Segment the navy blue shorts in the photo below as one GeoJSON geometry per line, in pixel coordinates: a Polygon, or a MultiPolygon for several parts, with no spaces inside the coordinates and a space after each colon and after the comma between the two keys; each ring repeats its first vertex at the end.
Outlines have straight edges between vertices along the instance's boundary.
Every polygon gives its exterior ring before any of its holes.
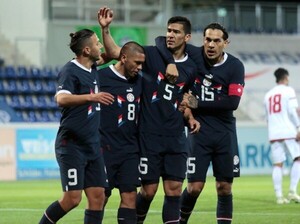
{"type": "Polygon", "coordinates": [[[196,182],[198,181],[205,182],[208,169],[211,163],[213,170],[213,174],[217,181],[226,181],[231,182],[234,177],[238,177],[240,173],[240,166],[238,149],[237,138],[236,133],[228,131],[219,132],[215,132],[211,133],[200,130],[200,132],[196,134],[188,136],[190,141],[191,153],[188,159],[187,177],[189,182],[196,182]]]}
{"type": "Polygon", "coordinates": [[[171,180],[183,182],[185,178],[186,172],[186,164],[188,152],[187,145],[187,139],[184,131],[181,135],[177,136],[167,136],[145,133],[141,133],[139,139],[141,151],[141,160],[139,168],[141,173],[142,183],[152,184],[153,183],[159,183],[159,178],[161,177],[165,180],[171,180]]]}
{"type": "Polygon", "coordinates": [[[136,191],[136,189],[140,184],[140,176],[138,168],[139,162],[140,160],[138,152],[134,153],[134,152],[129,153],[119,152],[111,152],[107,150],[104,150],[104,158],[107,171],[108,180],[109,182],[109,186],[106,190],[106,196],[110,196],[112,188],[118,188],[121,193],[126,192],[131,192],[136,191]]]}
{"type": "Polygon", "coordinates": [[[78,145],[69,143],[65,146],[61,146],[58,148],[56,148],[56,156],[58,164],[60,168],[61,182],[63,191],[80,190],[85,189],[89,187],[107,187],[108,185],[107,177],[104,162],[103,157],[100,153],[100,147],[99,150],[99,155],[94,158],[89,158],[83,153],[86,146],[78,145]]]}

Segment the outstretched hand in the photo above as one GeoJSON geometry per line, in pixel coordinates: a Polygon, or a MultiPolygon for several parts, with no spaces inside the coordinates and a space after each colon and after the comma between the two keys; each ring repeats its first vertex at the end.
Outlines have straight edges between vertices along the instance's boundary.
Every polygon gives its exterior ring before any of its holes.
{"type": "Polygon", "coordinates": [[[107,7],[102,7],[104,8],[100,8],[98,12],[98,19],[99,25],[103,28],[108,27],[112,21],[113,19],[113,10],[111,10],[111,9],[107,7]]]}

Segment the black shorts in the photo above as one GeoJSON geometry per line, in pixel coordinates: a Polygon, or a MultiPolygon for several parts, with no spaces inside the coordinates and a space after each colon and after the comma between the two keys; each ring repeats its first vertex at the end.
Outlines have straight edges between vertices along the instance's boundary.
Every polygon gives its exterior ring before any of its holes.
{"type": "MultiPolygon", "coordinates": [[[[88,157],[83,153],[86,146],[79,145],[68,143],[65,147],[56,148],[56,156],[58,164],[60,168],[61,182],[63,191],[80,190],[85,189],[89,187],[107,187],[108,185],[107,177],[104,162],[103,157],[100,153],[100,147],[99,150],[99,155],[92,159],[88,157]]],[[[98,145],[95,147],[99,147],[98,145]]]]}
{"type": "Polygon", "coordinates": [[[187,177],[189,182],[196,182],[198,181],[205,182],[207,173],[210,163],[212,164],[213,172],[214,177],[219,181],[226,181],[231,182],[234,177],[239,177],[240,173],[240,165],[238,149],[237,138],[236,133],[227,131],[210,133],[200,131],[199,133],[189,136],[190,140],[191,148],[191,153],[188,159],[187,177]]]}
{"type": "Polygon", "coordinates": [[[139,139],[141,151],[141,161],[139,166],[142,180],[142,183],[146,183],[148,184],[155,183],[159,183],[160,176],[165,180],[173,180],[183,182],[186,172],[186,164],[188,152],[187,143],[187,139],[184,131],[181,135],[177,136],[167,136],[145,133],[141,133],[139,139]]]}
{"type": "Polygon", "coordinates": [[[118,188],[121,193],[126,192],[131,192],[136,191],[137,186],[140,186],[140,176],[139,172],[138,167],[140,160],[138,152],[134,153],[134,152],[130,153],[118,152],[111,152],[104,149],[104,159],[107,171],[108,180],[109,182],[109,186],[106,190],[106,196],[110,196],[112,188],[118,188]]]}

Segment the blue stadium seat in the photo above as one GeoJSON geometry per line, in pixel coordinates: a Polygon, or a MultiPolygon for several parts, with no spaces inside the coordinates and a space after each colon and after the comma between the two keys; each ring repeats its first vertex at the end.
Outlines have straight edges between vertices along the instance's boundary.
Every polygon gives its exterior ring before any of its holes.
{"type": "Polygon", "coordinates": [[[14,109],[20,109],[21,107],[21,105],[20,100],[18,95],[13,95],[11,96],[7,96],[7,100],[6,101],[8,105],[14,109]]]}
{"type": "Polygon", "coordinates": [[[42,109],[48,108],[47,107],[47,101],[45,97],[46,96],[40,95],[35,98],[36,99],[34,104],[35,106],[36,107],[42,109]]]}
{"type": "Polygon", "coordinates": [[[41,75],[42,77],[48,79],[52,79],[54,76],[55,78],[55,76],[54,72],[55,73],[51,67],[49,66],[45,66],[42,68],[41,75]]]}
{"type": "Polygon", "coordinates": [[[0,78],[5,78],[5,74],[4,69],[3,67],[0,67],[0,78]]]}
{"type": "Polygon", "coordinates": [[[59,110],[55,110],[53,113],[54,118],[58,121],[60,121],[61,116],[61,112],[59,110]]]}
{"type": "Polygon", "coordinates": [[[9,93],[15,93],[17,90],[17,84],[15,80],[14,79],[10,79],[9,81],[8,79],[7,85],[4,86],[5,91],[9,93]]]}
{"type": "Polygon", "coordinates": [[[26,67],[24,66],[20,66],[16,69],[18,70],[17,75],[18,78],[27,78],[28,76],[28,72],[26,67]]]}
{"type": "Polygon", "coordinates": [[[43,93],[43,88],[42,81],[40,80],[33,80],[32,83],[31,88],[32,92],[36,93],[34,94],[43,93]]]}
{"type": "Polygon", "coordinates": [[[4,94],[5,93],[4,84],[3,86],[3,82],[4,81],[0,80],[0,94],[4,94]]]}
{"type": "Polygon", "coordinates": [[[21,94],[26,94],[31,92],[31,89],[30,84],[28,80],[22,80],[17,83],[18,92],[21,94]]]}
{"type": "Polygon", "coordinates": [[[45,81],[44,84],[44,90],[49,94],[55,94],[56,90],[56,82],[51,80],[47,81],[45,81]]]}
{"type": "Polygon", "coordinates": [[[7,65],[6,67],[5,65],[4,71],[5,75],[4,73],[5,77],[10,78],[16,78],[17,76],[16,70],[14,66],[11,66],[7,65]]]}
{"type": "Polygon", "coordinates": [[[48,111],[42,111],[39,113],[38,120],[41,122],[47,122],[51,121],[50,117],[49,116],[48,111]]]}
{"type": "Polygon", "coordinates": [[[35,67],[31,67],[29,70],[29,76],[33,79],[40,79],[42,78],[41,74],[41,70],[40,69],[35,67]]]}
{"type": "Polygon", "coordinates": [[[34,104],[32,98],[32,96],[30,95],[26,95],[28,96],[25,96],[23,101],[20,102],[22,107],[24,107],[26,109],[34,109],[34,104]]]}
{"type": "Polygon", "coordinates": [[[38,120],[34,111],[30,111],[26,114],[27,116],[25,119],[26,122],[37,122],[38,120]]]}

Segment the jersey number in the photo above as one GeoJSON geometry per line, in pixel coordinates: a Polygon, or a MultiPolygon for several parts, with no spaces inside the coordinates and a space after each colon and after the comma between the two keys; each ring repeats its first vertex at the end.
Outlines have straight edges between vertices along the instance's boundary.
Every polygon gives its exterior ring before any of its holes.
{"type": "Polygon", "coordinates": [[[171,100],[172,98],[172,92],[173,94],[172,89],[175,87],[173,86],[174,85],[166,84],[165,88],[166,94],[163,95],[163,98],[167,100],[171,100]]]}
{"type": "Polygon", "coordinates": [[[148,172],[148,166],[147,161],[148,163],[148,158],[142,157],[140,158],[139,171],[141,174],[147,174],[148,172]]]}
{"type": "Polygon", "coordinates": [[[214,92],[210,89],[209,88],[202,85],[201,88],[201,101],[214,101],[214,92]]]}
{"type": "Polygon", "coordinates": [[[68,176],[69,180],[68,184],[69,186],[73,186],[77,185],[78,181],[77,172],[78,171],[74,168],[70,169],[68,171],[68,176]]]}
{"type": "Polygon", "coordinates": [[[187,172],[188,174],[192,174],[195,173],[196,165],[195,163],[196,159],[195,157],[189,157],[187,161],[187,172]]]}
{"type": "Polygon", "coordinates": [[[128,104],[128,113],[127,117],[129,121],[133,121],[135,118],[135,104],[128,104]]]}
{"type": "Polygon", "coordinates": [[[278,113],[281,112],[281,94],[277,94],[275,95],[270,97],[269,100],[269,112],[270,114],[274,113],[278,113]]]}

